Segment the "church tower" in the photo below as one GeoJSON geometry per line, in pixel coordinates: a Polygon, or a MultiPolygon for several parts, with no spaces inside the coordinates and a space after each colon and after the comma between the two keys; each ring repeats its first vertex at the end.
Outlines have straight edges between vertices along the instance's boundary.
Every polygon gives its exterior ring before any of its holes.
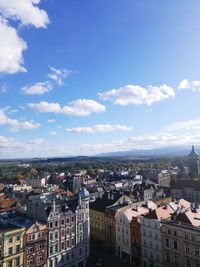
{"type": "Polygon", "coordinates": [[[193,144],[192,149],[189,155],[189,161],[190,173],[194,178],[200,176],[200,159],[199,155],[195,150],[194,146],[193,144]]]}

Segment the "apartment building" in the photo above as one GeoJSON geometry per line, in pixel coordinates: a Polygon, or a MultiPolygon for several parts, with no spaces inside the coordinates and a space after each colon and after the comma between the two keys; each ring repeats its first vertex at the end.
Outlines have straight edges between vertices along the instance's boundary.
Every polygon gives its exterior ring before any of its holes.
{"type": "MultiPolygon", "coordinates": [[[[116,220],[116,253],[119,257],[119,258],[128,263],[133,264],[131,263],[138,264],[139,264],[141,250],[140,249],[141,245],[140,234],[140,229],[139,218],[141,215],[148,214],[149,210],[148,206],[142,205],[133,207],[129,207],[118,214],[117,213],[116,220]]],[[[157,207],[153,202],[149,202],[149,206],[150,205],[155,208],[157,207]]]]}
{"type": "Polygon", "coordinates": [[[200,210],[193,208],[188,210],[178,210],[174,215],[170,221],[163,221],[162,226],[162,234],[163,252],[164,266],[169,267],[173,267],[177,266],[184,267],[200,267],[200,210]]]}
{"type": "Polygon", "coordinates": [[[85,266],[87,259],[89,256],[89,242],[90,232],[89,209],[89,193],[85,188],[81,188],[79,195],[63,199],[60,195],[53,194],[30,197],[27,203],[27,215],[38,220],[45,222],[48,228],[48,253],[47,266],[50,267],[60,266],[77,267],[85,266]]]}
{"type": "Polygon", "coordinates": [[[25,228],[15,226],[8,224],[0,224],[0,266],[3,267],[22,267],[24,266],[23,255],[23,248],[24,250],[23,243],[23,238],[25,230],[25,228]]]}

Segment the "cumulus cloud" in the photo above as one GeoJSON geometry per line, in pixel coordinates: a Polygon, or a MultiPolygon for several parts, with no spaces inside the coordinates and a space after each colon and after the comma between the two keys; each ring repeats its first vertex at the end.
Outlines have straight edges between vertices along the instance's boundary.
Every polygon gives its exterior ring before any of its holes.
{"type": "Polygon", "coordinates": [[[58,69],[54,67],[52,67],[50,66],[51,73],[48,74],[48,78],[54,81],[60,86],[63,84],[63,79],[68,77],[69,75],[73,73],[73,71],[72,70],[62,69],[58,69]]]}
{"type": "Polygon", "coordinates": [[[42,27],[46,28],[46,26],[49,22],[49,19],[47,14],[44,10],[40,9],[36,6],[40,3],[40,0],[0,0],[0,12],[3,16],[5,18],[9,19],[18,20],[20,21],[22,25],[32,25],[38,28],[42,27]]]}
{"type": "Polygon", "coordinates": [[[23,66],[23,60],[22,53],[27,47],[26,43],[18,36],[17,32],[13,27],[9,26],[7,21],[5,20],[0,16],[0,36],[4,37],[0,39],[0,48],[1,46],[0,53],[0,72],[3,72],[11,74],[18,72],[25,72],[26,70],[23,66]]]}
{"type": "Polygon", "coordinates": [[[66,105],[62,107],[61,107],[59,103],[49,103],[44,101],[37,103],[29,103],[28,106],[30,110],[42,113],[49,113],[62,114],[68,116],[68,115],[75,116],[88,116],[93,113],[101,113],[105,111],[107,109],[103,105],[93,100],[87,99],[80,99],[73,101],[66,105]]]}
{"type": "Polygon", "coordinates": [[[45,82],[39,82],[35,84],[30,86],[26,86],[22,88],[21,87],[21,92],[28,95],[41,95],[48,92],[52,90],[52,85],[47,81],[45,82]]]}
{"type": "Polygon", "coordinates": [[[168,99],[175,96],[175,93],[173,89],[164,83],[163,85],[159,86],[154,86],[148,85],[147,89],[142,87],[138,85],[126,85],[125,87],[121,87],[118,89],[112,89],[112,90],[101,93],[99,93],[100,98],[103,100],[109,100],[115,104],[122,105],[122,106],[134,104],[134,105],[138,105],[147,104],[149,107],[152,103],[157,102],[166,99],[168,99]]]}
{"type": "Polygon", "coordinates": [[[24,66],[23,53],[27,46],[26,42],[20,37],[17,31],[9,22],[12,20],[19,21],[20,25],[32,25],[37,28],[46,27],[49,21],[47,13],[43,10],[40,9],[36,6],[41,2],[38,0],[0,0],[0,36],[4,37],[0,39],[0,72],[7,73],[11,74],[19,72],[27,72],[24,66]]]}
{"type": "Polygon", "coordinates": [[[97,124],[97,125],[90,127],[84,127],[68,128],[67,127],[66,132],[73,133],[98,133],[111,132],[120,130],[121,131],[130,131],[134,128],[129,126],[116,124],[117,125],[105,124],[97,124]]]}
{"type": "Polygon", "coordinates": [[[34,123],[29,121],[20,121],[16,119],[12,119],[6,116],[5,112],[2,110],[0,110],[0,125],[7,125],[11,127],[11,131],[16,132],[22,130],[32,130],[38,128],[40,125],[38,123],[34,123]]]}
{"type": "Polygon", "coordinates": [[[182,90],[190,89],[197,92],[200,92],[200,81],[196,80],[197,81],[188,81],[188,79],[183,79],[185,80],[182,80],[178,87],[181,91],[182,90]]]}

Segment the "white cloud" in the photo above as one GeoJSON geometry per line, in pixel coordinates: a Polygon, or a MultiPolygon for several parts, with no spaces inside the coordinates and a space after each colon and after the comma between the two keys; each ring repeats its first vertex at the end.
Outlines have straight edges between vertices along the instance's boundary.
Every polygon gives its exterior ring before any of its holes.
{"type": "Polygon", "coordinates": [[[35,129],[39,127],[39,125],[40,124],[27,121],[20,121],[16,119],[12,119],[7,117],[3,110],[0,110],[0,125],[7,125],[11,127],[11,131],[16,132],[16,131],[25,130],[31,130],[35,129]]]}
{"type": "Polygon", "coordinates": [[[120,130],[121,131],[130,131],[134,128],[129,126],[116,124],[117,125],[105,124],[97,124],[97,125],[90,127],[84,127],[68,128],[67,127],[66,132],[73,133],[98,133],[111,132],[120,130]]]}
{"type": "Polygon", "coordinates": [[[15,158],[19,157],[20,158],[25,157],[29,157],[41,155],[41,146],[45,143],[43,139],[41,138],[39,138],[27,141],[25,140],[17,141],[13,138],[8,138],[4,136],[0,136],[0,157],[3,158],[15,158]]]}
{"type": "Polygon", "coordinates": [[[175,96],[175,92],[172,88],[165,84],[164,84],[160,86],[154,86],[148,85],[147,89],[137,85],[126,85],[125,87],[121,87],[118,89],[112,89],[112,90],[101,93],[99,93],[100,98],[103,100],[109,100],[115,104],[122,105],[122,106],[134,104],[134,105],[138,105],[147,104],[149,107],[152,103],[166,99],[168,99],[175,96]]]}
{"type": "Polygon", "coordinates": [[[75,116],[88,116],[93,113],[101,113],[105,111],[106,110],[105,106],[104,106],[97,102],[93,100],[87,99],[79,99],[69,103],[69,104],[62,107],[61,107],[59,103],[49,103],[44,101],[37,103],[29,103],[28,106],[30,110],[43,113],[49,113],[62,114],[68,116],[68,115],[75,116]]]}
{"type": "Polygon", "coordinates": [[[56,119],[48,119],[47,121],[48,123],[52,123],[56,122],[56,119]]]}
{"type": "Polygon", "coordinates": [[[26,42],[20,37],[16,29],[8,23],[11,20],[15,20],[19,21],[21,25],[32,25],[37,28],[46,27],[49,21],[47,13],[43,10],[39,9],[36,5],[41,2],[38,0],[0,0],[0,48],[0,72],[7,73],[11,74],[19,72],[27,72],[24,66],[23,53],[27,46],[26,42]]]}
{"type": "Polygon", "coordinates": [[[190,89],[197,92],[200,92],[200,81],[197,81],[199,80],[189,82],[187,79],[185,79],[179,84],[178,88],[182,90],[190,89]]]}
{"type": "Polygon", "coordinates": [[[25,72],[26,70],[23,66],[23,60],[22,53],[27,47],[26,43],[19,37],[15,29],[14,28],[9,26],[7,21],[5,20],[0,16],[0,37],[1,35],[0,42],[0,48],[1,46],[0,53],[0,72],[3,72],[12,74],[18,72],[25,72]]]}
{"type": "Polygon", "coordinates": [[[173,132],[185,130],[191,130],[200,129],[200,119],[196,119],[198,120],[191,120],[179,122],[174,123],[165,127],[164,130],[164,131],[173,132]]]}
{"type": "Polygon", "coordinates": [[[57,132],[55,131],[51,131],[49,132],[51,136],[52,134],[53,136],[57,135],[57,132]]]}
{"type": "Polygon", "coordinates": [[[46,26],[49,22],[49,19],[47,14],[44,10],[40,9],[36,6],[40,3],[40,0],[0,0],[0,12],[3,16],[3,17],[8,19],[18,20],[20,21],[22,25],[32,25],[38,28],[42,27],[46,28],[46,26]]]}
{"type": "Polygon", "coordinates": [[[168,133],[164,134],[162,133],[158,133],[154,135],[150,135],[136,136],[131,137],[113,141],[114,142],[104,143],[88,144],[84,144],[81,146],[82,154],[92,154],[104,152],[124,151],[133,150],[144,150],[164,147],[176,145],[188,145],[200,143],[200,132],[197,132],[193,134],[189,133],[176,134],[168,133]]]}
{"type": "Polygon", "coordinates": [[[54,81],[59,85],[61,86],[63,83],[63,79],[68,77],[69,75],[73,73],[73,71],[72,70],[62,69],[57,69],[54,67],[50,67],[51,73],[50,73],[46,76],[49,76],[47,77],[54,81]]]}
{"type": "Polygon", "coordinates": [[[27,145],[32,147],[33,146],[41,145],[45,143],[44,142],[43,138],[37,138],[30,141],[27,141],[26,143],[27,145]]]}
{"type": "Polygon", "coordinates": [[[28,95],[41,95],[48,92],[52,90],[52,85],[47,81],[45,82],[39,82],[31,86],[26,86],[22,88],[21,87],[21,92],[28,95]]]}

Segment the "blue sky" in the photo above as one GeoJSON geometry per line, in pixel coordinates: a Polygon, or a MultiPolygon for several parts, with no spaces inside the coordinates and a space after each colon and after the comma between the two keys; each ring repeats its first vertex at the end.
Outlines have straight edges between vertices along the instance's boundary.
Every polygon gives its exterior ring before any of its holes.
{"type": "Polygon", "coordinates": [[[200,2],[196,0],[171,0],[167,1],[145,0],[42,0],[0,0],[0,142],[0,158],[61,156],[74,155],[89,155],[109,151],[156,148],[171,145],[200,144],[200,21],[200,2]]]}

